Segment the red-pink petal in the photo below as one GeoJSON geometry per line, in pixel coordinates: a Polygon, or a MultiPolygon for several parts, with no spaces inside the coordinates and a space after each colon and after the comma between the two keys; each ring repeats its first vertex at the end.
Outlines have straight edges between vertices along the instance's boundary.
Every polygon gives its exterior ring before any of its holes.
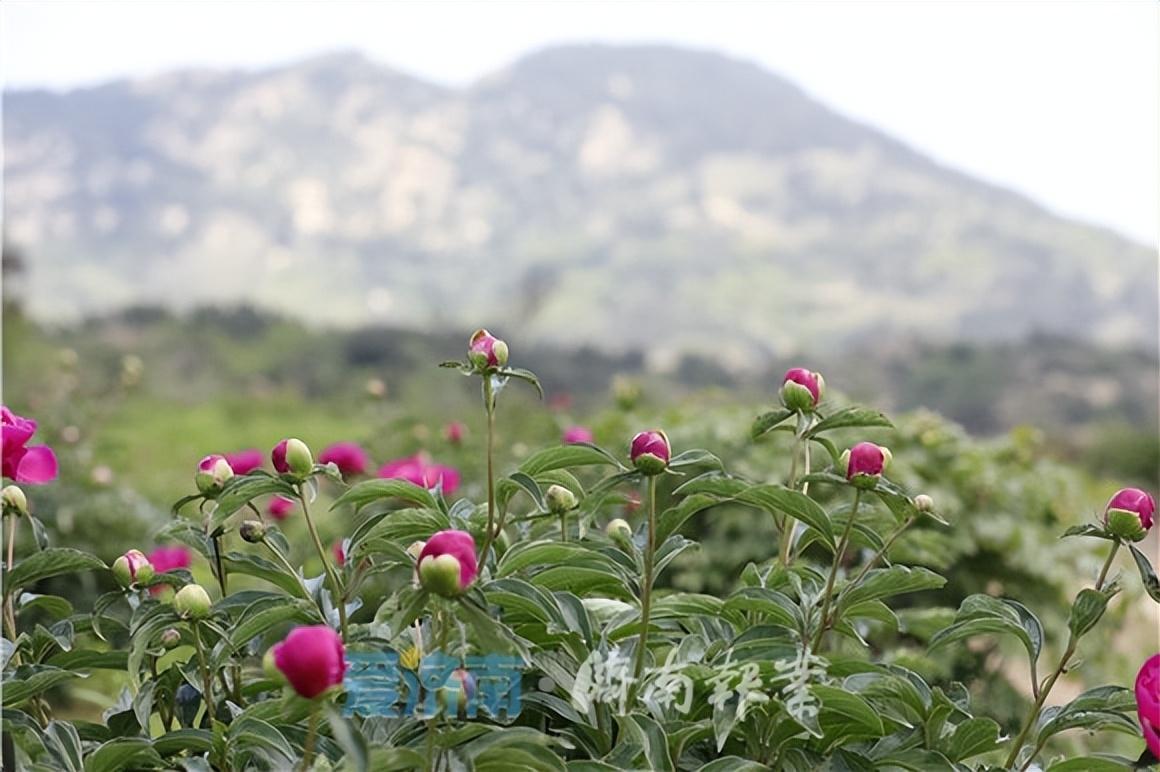
{"type": "Polygon", "coordinates": [[[44,484],[56,479],[58,472],[58,464],[54,452],[48,446],[34,446],[26,449],[16,468],[14,478],[17,482],[32,484],[44,484]]]}

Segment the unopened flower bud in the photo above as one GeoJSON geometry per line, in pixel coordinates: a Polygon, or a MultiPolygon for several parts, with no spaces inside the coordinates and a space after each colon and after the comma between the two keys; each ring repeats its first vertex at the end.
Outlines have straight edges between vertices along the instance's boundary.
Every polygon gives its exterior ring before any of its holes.
{"type": "Polygon", "coordinates": [[[789,409],[801,412],[812,412],[816,407],[824,394],[824,380],[819,373],[810,371],[803,368],[792,368],[785,373],[780,393],[783,404],[789,409]]]}
{"type": "Polygon", "coordinates": [[[266,531],[266,526],[263,522],[256,520],[245,520],[239,527],[239,534],[244,541],[254,544],[260,543],[265,539],[266,531]]]}
{"type": "Polygon", "coordinates": [[[1105,509],[1104,520],[1109,531],[1120,538],[1130,541],[1141,541],[1152,526],[1155,509],[1155,502],[1151,495],[1137,488],[1125,488],[1117,492],[1109,501],[1105,509]]]}
{"type": "Polygon", "coordinates": [[[419,564],[419,576],[421,585],[426,589],[444,597],[456,597],[461,593],[460,580],[461,568],[459,560],[451,554],[424,557],[419,564]]]}
{"type": "Polygon", "coordinates": [[[211,600],[205,589],[197,584],[188,584],[180,589],[175,595],[173,603],[175,609],[182,618],[203,619],[209,617],[212,604],[211,600]]]}
{"type": "Polygon", "coordinates": [[[28,505],[26,496],[22,489],[15,485],[9,485],[4,487],[0,494],[0,500],[2,500],[3,511],[18,516],[22,516],[28,513],[28,505]]]}
{"type": "Polygon", "coordinates": [[[671,449],[668,438],[662,430],[651,430],[638,433],[632,440],[630,450],[630,458],[635,468],[646,476],[652,476],[660,474],[667,469],[671,454],[671,449]]]}
{"type": "Polygon", "coordinates": [[[552,484],[545,493],[545,502],[549,511],[555,514],[561,514],[576,508],[578,502],[576,496],[568,489],[560,485],[552,484]]]}
{"type": "Polygon", "coordinates": [[[294,437],[286,441],[286,461],[290,471],[294,474],[301,476],[309,475],[314,468],[314,461],[309,447],[302,441],[294,437]]]}
{"type": "Polygon", "coordinates": [[[913,503],[916,509],[920,512],[930,512],[934,511],[934,501],[932,497],[926,494],[920,494],[914,497],[913,503]]]}
{"type": "Polygon", "coordinates": [[[469,340],[468,359],[475,368],[481,372],[504,367],[508,363],[509,353],[507,343],[491,335],[486,329],[478,329],[469,340]]]}
{"type": "Polygon", "coordinates": [[[873,488],[877,483],[878,478],[889,463],[892,457],[888,449],[869,442],[861,442],[843,453],[840,464],[844,465],[846,478],[859,487],[866,488],[873,488]]]}
{"type": "Polygon", "coordinates": [[[181,635],[179,631],[173,628],[169,628],[162,633],[159,640],[162,647],[167,650],[171,650],[177,647],[181,641],[181,635]]]}
{"type": "Polygon", "coordinates": [[[195,475],[195,482],[199,491],[204,494],[220,491],[223,485],[234,476],[233,469],[222,455],[210,455],[205,457],[199,462],[198,469],[195,475]]]}
{"type": "Polygon", "coordinates": [[[606,525],[605,530],[606,535],[615,543],[625,549],[630,546],[633,533],[632,529],[629,523],[623,519],[619,518],[615,518],[606,525]]]}
{"type": "Polygon", "coordinates": [[[153,579],[155,572],[154,567],[143,553],[134,549],[128,551],[114,561],[111,570],[118,583],[124,588],[128,588],[136,584],[146,584],[153,579]]]}

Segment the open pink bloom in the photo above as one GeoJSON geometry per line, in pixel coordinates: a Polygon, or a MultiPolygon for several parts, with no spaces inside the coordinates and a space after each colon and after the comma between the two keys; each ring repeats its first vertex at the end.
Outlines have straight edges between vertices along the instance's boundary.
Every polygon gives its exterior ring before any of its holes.
{"type": "Polygon", "coordinates": [[[423,487],[432,488],[442,480],[443,493],[450,496],[458,487],[460,480],[460,473],[452,467],[435,463],[424,453],[419,453],[413,456],[397,459],[387,463],[378,470],[379,478],[402,479],[423,487]]]}
{"type": "Polygon", "coordinates": [[[1136,488],[1125,488],[1117,492],[1109,501],[1105,511],[1105,522],[1108,510],[1116,509],[1128,511],[1137,514],[1144,529],[1148,530],[1152,527],[1155,504],[1153,497],[1144,491],[1136,488]]]}
{"type": "Polygon", "coordinates": [[[849,460],[846,473],[847,479],[852,479],[858,475],[865,475],[876,476],[881,474],[887,462],[887,457],[882,448],[874,443],[866,442],[861,442],[852,447],[849,451],[849,460]]]}
{"type": "Polygon", "coordinates": [[[457,421],[448,423],[443,430],[443,435],[446,440],[452,444],[458,445],[462,442],[466,434],[467,429],[463,423],[457,421]]]}
{"type": "Polygon", "coordinates": [[[271,461],[276,471],[280,474],[285,474],[289,472],[290,468],[286,458],[288,440],[284,439],[277,444],[273,449],[271,453],[271,461]]]}
{"type": "Polygon", "coordinates": [[[251,448],[231,453],[223,454],[235,474],[240,475],[245,475],[261,467],[264,459],[262,452],[260,450],[251,448]]]}
{"type": "Polygon", "coordinates": [[[54,451],[47,446],[26,447],[28,442],[37,429],[37,422],[14,414],[5,406],[0,406],[0,456],[2,460],[0,471],[2,475],[20,483],[33,484],[42,484],[50,482],[58,476],[58,464],[54,451]]]}
{"type": "MultiPolygon", "coordinates": [[[[191,563],[191,554],[189,548],[181,546],[164,547],[155,548],[148,556],[148,561],[157,573],[161,573],[175,569],[188,568],[191,563]]],[[[154,595],[159,595],[165,591],[168,585],[157,585],[150,588],[150,592],[154,595]]]]}
{"type": "Polygon", "coordinates": [[[319,457],[319,462],[323,464],[332,463],[336,465],[343,476],[361,475],[366,472],[369,462],[366,452],[357,444],[353,442],[337,442],[324,449],[319,457]]]}
{"type": "Polygon", "coordinates": [[[280,495],[275,495],[270,501],[267,507],[267,513],[276,520],[281,521],[286,519],[293,511],[295,504],[294,500],[280,495]]]}
{"type": "Polygon", "coordinates": [[[421,565],[426,557],[436,558],[443,555],[450,555],[458,561],[460,568],[459,586],[462,591],[473,583],[478,572],[475,541],[469,533],[457,530],[445,530],[436,533],[426,541],[419,555],[417,564],[421,565]]]}
{"type": "Polygon", "coordinates": [[[1135,685],[1135,692],[1139,720],[1145,742],[1153,755],[1160,759],[1160,652],[1146,660],[1138,674],[1135,685]]]}
{"type": "Polygon", "coordinates": [[[568,427],[564,432],[562,439],[565,444],[586,443],[593,443],[594,436],[591,430],[583,426],[576,425],[568,427]]]}
{"type": "Polygon", "coordinates": [[[790,382],[796,383],[806,388],[811,394],[814,406],[816,406],[821,397],[821,385],[818,373],[810,371],[804,368],[791,368],[785,374],[783,378],[783,384],[790,382]]]}
{"type": "Polygon", "coordinates": [[[321,694],[331,687],[342,683],[346,668],[344,647],[340,637],[332,628],[322,625],[296,627],[281,643],[272,647],[274,663],[297,693],[306,698],[311,699],[321,694]]]}

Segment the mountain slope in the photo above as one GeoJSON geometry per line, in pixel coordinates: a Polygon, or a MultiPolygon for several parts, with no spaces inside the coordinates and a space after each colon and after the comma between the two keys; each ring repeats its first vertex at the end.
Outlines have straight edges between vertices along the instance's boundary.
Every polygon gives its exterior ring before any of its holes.
{"type": "Polygon", "coordinates": [[[916,331],[931,337],[1012,338],[1036,330],[1120,343],[1155,343],[1157,269],[1154,254],[1111,233],[1056,218],[1025,199],[943,168],[881,133],[835,114],[771,72],[718,55],[660,47],[573,46],[538,52],[464,90],[447,90],[383,68],[357,55],[339,54],[262,72],[190,72],[66,93],[18,92],[4,95],[7,235],[32,255],[27,295],[32,312],[53,318],[151,300],[180,306],[248,298],[322,322],[384,321],[418,326],[521,325],[542,341],[652,346],[661,358],[687,346],[745,363],[770,353],[916,331]]]}

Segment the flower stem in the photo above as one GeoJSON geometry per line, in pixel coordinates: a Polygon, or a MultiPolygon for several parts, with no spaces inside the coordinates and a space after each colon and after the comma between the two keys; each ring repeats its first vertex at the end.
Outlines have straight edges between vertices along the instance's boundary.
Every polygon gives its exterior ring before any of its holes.
{"type": "Polygon", "coordinates": [[[567,513],[565,512],[560,514],[561,542],[568,542],[567,519],[567,513]]]}
{"type": "Polygon", "coordinates": [[[480,560],[485,563],[487,559],[487,553],[497,535],[496,530],[496,503],[494,473],[495,398],[491,375],[485,374],[483,378],[483,397],[487,419],[487,434],[486,453],[487,475],[487,528],[482,549],[480,553],[480,560]]]}
{"type": "Polygon", "coordinates": [[[302,764],[301,768],[304,772],[310,768],[313,759],[315,742],[317,734],[318,714],[319,712],[317,703],[312,708],[308,723],[307,734],[304,743],[302,764]]]}
{"type": "Polygon", "coordinates": [[[812,649],[816,651],[820,649],[823,637],[830,624],[829,613],[834,585],[837,573],[847,548],[852,527],[857,515],[862,491],[860,489],[855,491],[855,495],[852,508],[835,554],[834,562],[831,568],[823,595],[823,603],[818,630],[813,643],[812,649]]]}
{"type": "MultiPolygon", "coordinates": [[[[4,605],[3,610],[4,622],[8,629],[8,639],[14,643],[17,639],[17,631],[14,607],[14,598],[6,586],[4,596],[4,605]]],[[[17,517],[10,514],[6,516],[9,521],[6,546],[8,551],[5,566],[6,573],[12,572],[14,561],[14,550],[17,522],[17,517]]],[[[11,656],[11,663],[14,667],[22,662],[18,650],[11,656]]]]}
{"type": "Polygon", "coordinates": [[[212,675],[207,662],[203,643],[200,632],[200,623],[195,621],[191,625],[201,672],[204,692],[203,697],[206,707],[206,712],[210,719],[212,729],[212,723],[215,719],[215,703],[212,688],[212,675]]]}
{"type": "Polygon", "coordinates": [[[654,578],[654,564],[656,544],[656,502],[657,476],[649,476],[648,481],[648,496],[649,500],[647,545],[643,556],[644,564],[644,573],[641,589],[641,630],[635,660],[629,705],[631,705],[643,674],[650,620],[652,593],[654,578]]]}
{"type": "MultiPolygon", "coordinates": [[[[1066,671],[1066,667],[1078,647],[1078,640],[1072,632],[1069,636],[1067,645],[1056,668],[1041,688],[1027,720],[1013,743],[1012,748],[1004,766],[1009,769],[1015,762],[1026,738],[1039,716],[1048,695],[1061,675],[1066,671]]],[[[1094,588],[1097,592],[1102,589],[1113,561],[1121,545],[1119,539],[1115,539],[1111,550],[1101,569],[1094,588]]],[[[1029,766],[1035,755],[1034,751],[1018,769],[1023,770],[1029,766]]]]}
{"type": "Polygon", "coordinates": [[[227,588],[226,573],[224,567],[222,558],[221,537],[216,535],[212,539],[217,578],[221,592],[223,598],[227,596],[227,588]]]}
{"type": "Polygon", "coordinates": [[[322,563],[332,587],[333,596],[338,610],[342,637],[345,642],[348,638],[347,631],[347,620],[341,585],[337,575],[327,555],[309,511],[309,507],[301,483],[297,488],[298,498],[302,504],[304,517],[322,563]]]}
{"type": "Polygon", "coordinates": [[[850,587],[856,586],[882,557],[886,554],[895,541],[899,538],[906,529],[915,522],[915,518],[911,517],[905,521],[891,534],[883,545],[866,563],[859,572],[847,586],[850,587]]]}

